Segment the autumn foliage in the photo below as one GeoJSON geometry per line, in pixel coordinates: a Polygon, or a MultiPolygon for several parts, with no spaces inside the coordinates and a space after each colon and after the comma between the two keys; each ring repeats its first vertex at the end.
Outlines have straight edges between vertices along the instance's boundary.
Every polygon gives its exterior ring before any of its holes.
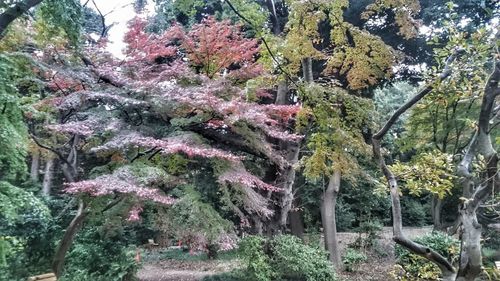
{"type": "MultiPolygon", "coordinates": [[[[41,103],[50,104],[58,116],[46,124],[40,124],[39,129],[49,134],[56,133],[61,141],[82,140],[76,147],[83,154],[82,159],[96,157],[112,166],[122,167],[109,173],[67,184],[65,192],[93,197],[112,196],[135,198],[129,212],[129,220],[138,221],[144,202],[155,202],[164,205],[171,205],[177,200],[168,194],[175,185],[159,185],[152,182],[164,181],[173,175],[156,174],[150,178],[145,172],[131,172],[136,162],[146,163],[151,167],[173,155],[188,159],[191,169],[213,165],[212,172],[216,177],[215,182],[223,190],[233,189],[225,202],[240,218],[242,224],[248,225],[248,216],[253,215],[269,218],[274,212],[265,193],[281,191],[271,182],[266,182],[246,168],[248,158],[257,156],[280,166],[287,166],[286,160],[276,144],[280,141],[298,141],[302,136],[291,133],[288,127],[301,107],[294,105],[263,105],[258,98],[249,99],[247,90],[242,87],[242,83],[263,73],[263,69],[256,61],[256,55],[259,50],[257,40],[245,38],[239,26],[226,21],[219,22],[209,16],[186,33],[180,25],[175,25],[159,35],[146,32],[147,22],[140,18],[133,19],[125,36],[127,46],[125,50],[126,58],[120,62],[109,57],[100,46],[89,48],[85,55],[94,62],[85,69],[69,69],[53,77],[49,83],[54,95],[41,103]]],[[[185,175],[175,174],[178,184],[189,182],[190,176],[187,170],[185,175]]],[[[266,93],[271,90],[261,87],[254,93],[266,93]]]]}

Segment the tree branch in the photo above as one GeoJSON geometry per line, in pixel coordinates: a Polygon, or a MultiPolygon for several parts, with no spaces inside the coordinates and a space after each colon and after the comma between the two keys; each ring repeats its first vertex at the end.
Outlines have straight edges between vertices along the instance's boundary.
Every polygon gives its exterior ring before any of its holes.
{"type": "Polygon", "coordinates": [[[393,114],[385,124],[373,137],[374,139],[381,140],[398,119],[403,114],[414,105],[418,102],[430,92],[434,89],[436,82],[440,81],[446,78],[451,74],[451,70],[450,66],[452,62],[456,59],[458,54],[463,50],[456,48],[451,55],[447,58],[444,69],[437,79],[428,83],[412,98],[395,111],[393,114]]]}
{"type": "Polygon", "coordinates": [[[21,16],[25,13],[31,8],[37,5],[44,0],[26,0],[18,3],[4,11],[0,16],[0,41],[5,35],[6,30],[11,23],[16,19],[21,16]]]}
{"type": "Polygon", "coordinates": [[[374,157],[387,180],[390,190],[392,208],[393,224],[393,238],[395,242],[403,246],[413,253],[421,256],[436,264],[441,270],[444,277],[449,279],[455,274],[455,269],[452,264],[437,252],[429,248],[414,242],[407,238],[403,233],[401,207],[399,195],[399,189],[396,177],[388,167],[381,152],[381,141],[383,138],[400,117],[403,114],[433,90],[436,83],[448,77],[451,73],[450,65],[456,58],[460,50],[456,48],[446,61],[445,67],[440,75],[435,80],[428,83],[412,98],[395,111],[385,124],[376,134],[372,136],[372,145],[374,157]]]}

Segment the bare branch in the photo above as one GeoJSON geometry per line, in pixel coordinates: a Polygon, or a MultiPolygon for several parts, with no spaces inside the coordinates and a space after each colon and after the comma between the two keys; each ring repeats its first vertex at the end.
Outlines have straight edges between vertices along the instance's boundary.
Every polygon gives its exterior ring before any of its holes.
{"type": "Polygon", "coordinates": [[[416,95],[396,110],[393,114],[385,124],[373,137],[374,139],[381,140],[399,118],[403,114],[414,105],[418,102],[430,92],[432,91],[436,82],[442,80],[446,78],[451,74],[451,70],[450,66],[452,62],[456,59],[458,54],[463,50],[456,48],[453,52],[447,59],[443,70],[436,80],[426,84],[416,95]]]}

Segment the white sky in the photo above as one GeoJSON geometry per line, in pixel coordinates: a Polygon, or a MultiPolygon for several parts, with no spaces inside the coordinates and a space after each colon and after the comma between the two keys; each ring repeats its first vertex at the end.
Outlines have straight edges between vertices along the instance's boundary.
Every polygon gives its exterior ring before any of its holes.
{"type": "MultiPolygon", "coordinates": [[[[124,58],[122,51],[124,47],[123,37],[127,29],[127,22],[136,16],[136,14],[133,8],[133,0],[94,0],[95,3],[106,19],[106,26],[115,23],[108,32],[108,37],[109,41],[107,49],[114,55],[119,58],[124,58]]],[[[150,0],[146,8],[148,10],[145,12],[149,14],[154,12],[154,2],[150,0]]],[[[87,6],[96,10],[92,0],[89,0],[87,6]]],[[[83,5],[88,0],[80,0],[83,5]]]]}

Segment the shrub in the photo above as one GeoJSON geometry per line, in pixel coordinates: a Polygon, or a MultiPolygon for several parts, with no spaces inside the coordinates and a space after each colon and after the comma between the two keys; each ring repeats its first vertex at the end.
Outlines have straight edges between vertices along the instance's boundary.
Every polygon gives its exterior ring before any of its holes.
{"type": "Polygon", "coordinates": [[[66,267],[63,277],[59,280],[64,281],[129,281],[136,280],[135,275],[138,269],[138,264],[134,258],[136,253],[135,247],[127,246],[120,236],[106,237],[102,235],[97,227],[89,227],[81,231],[67,257],[66,267]]]}
{"type": "Polygon", "coordinates": [[[359,236],[353,244],[352,246],[355,248],[366,249],[371,248],[377,244],[377,239],[380,238],[380,233],[383,229],[383,225],[377,220],[368,220],[360,223],[360,225],[357,229],[359,233],[359,236]]]}
{"type": "Polygon", "coordinates": [[[416,200],[410,198],[402,197],[401,201],[403,225],[408,226],[423,226],[431,222],[429,216],[430,212],[428,204],[423,204],[416,200]]]}
{"type": "Polygon", "coordinates": [[[240,243],[239,249],[240,249],[242,258],[246,266],[247,275],[250,280],[261,281],[265,281],[273,279],[275,273],[271,267],[271,261],[269,257],[265,252],[264,249],[266,241],[263,237],[257,236],[250,236],[243,239],[240,243]]]}
{"type": "Polygon", "coordinates": [[[240,244],[241,254],[246,266],[246,275],[247,280],[257,280],[261,281],[278,280],[296,280],[319,281],[330,281],[335,280],[335,274],[332,266],[328,260],[326,252],[318,248],[311,247],[304,244],[298,237],[287,235],[279,235],[268,241],[261,237],[253,236],[245,238],[240,244]]]}
{"type": "Polygon", "coordinates": [[[367,260],[367,256],[361,252],[357,250],[352,248],[348,248],[342,258],[342,262],[344,263],[346,271],[352,272],[356,270],[357,265],[367,260]]]}
{"type": "Polygon", "coordinates": [[[201,281],[244,281],[249,279],[246,279],[243,271],[241,270],[234,270],[234,271],[222,273],[204,277],[201,281]]]}
{"type": "Polygon", "coordinates": [[[9,281],[24,280],[33,272],[42,272],[47,270],[50,266],[51,256],[53,252],[53,238],[55,230],[52,218],[49,210],[45,204],[33,194],[6,182],[0,181],[0,281],[9,281]]]}
{"type": "MultiPolygon", "coordinates": [[[[397,261],[397,266],[399,273],[394,277],[398,280],[414,280],[418,279],[433,280],[438,280],[440,273],[440,271],[438,267],[424,258],[411,253],[403,247],[396,245],[395,250],[397,261]]],[[[415,241],[434,250],[446,258],[453,263],[458,260],[460,245],[458,240],[441,232],[433,232],[417,238],[415,241]]]]}

